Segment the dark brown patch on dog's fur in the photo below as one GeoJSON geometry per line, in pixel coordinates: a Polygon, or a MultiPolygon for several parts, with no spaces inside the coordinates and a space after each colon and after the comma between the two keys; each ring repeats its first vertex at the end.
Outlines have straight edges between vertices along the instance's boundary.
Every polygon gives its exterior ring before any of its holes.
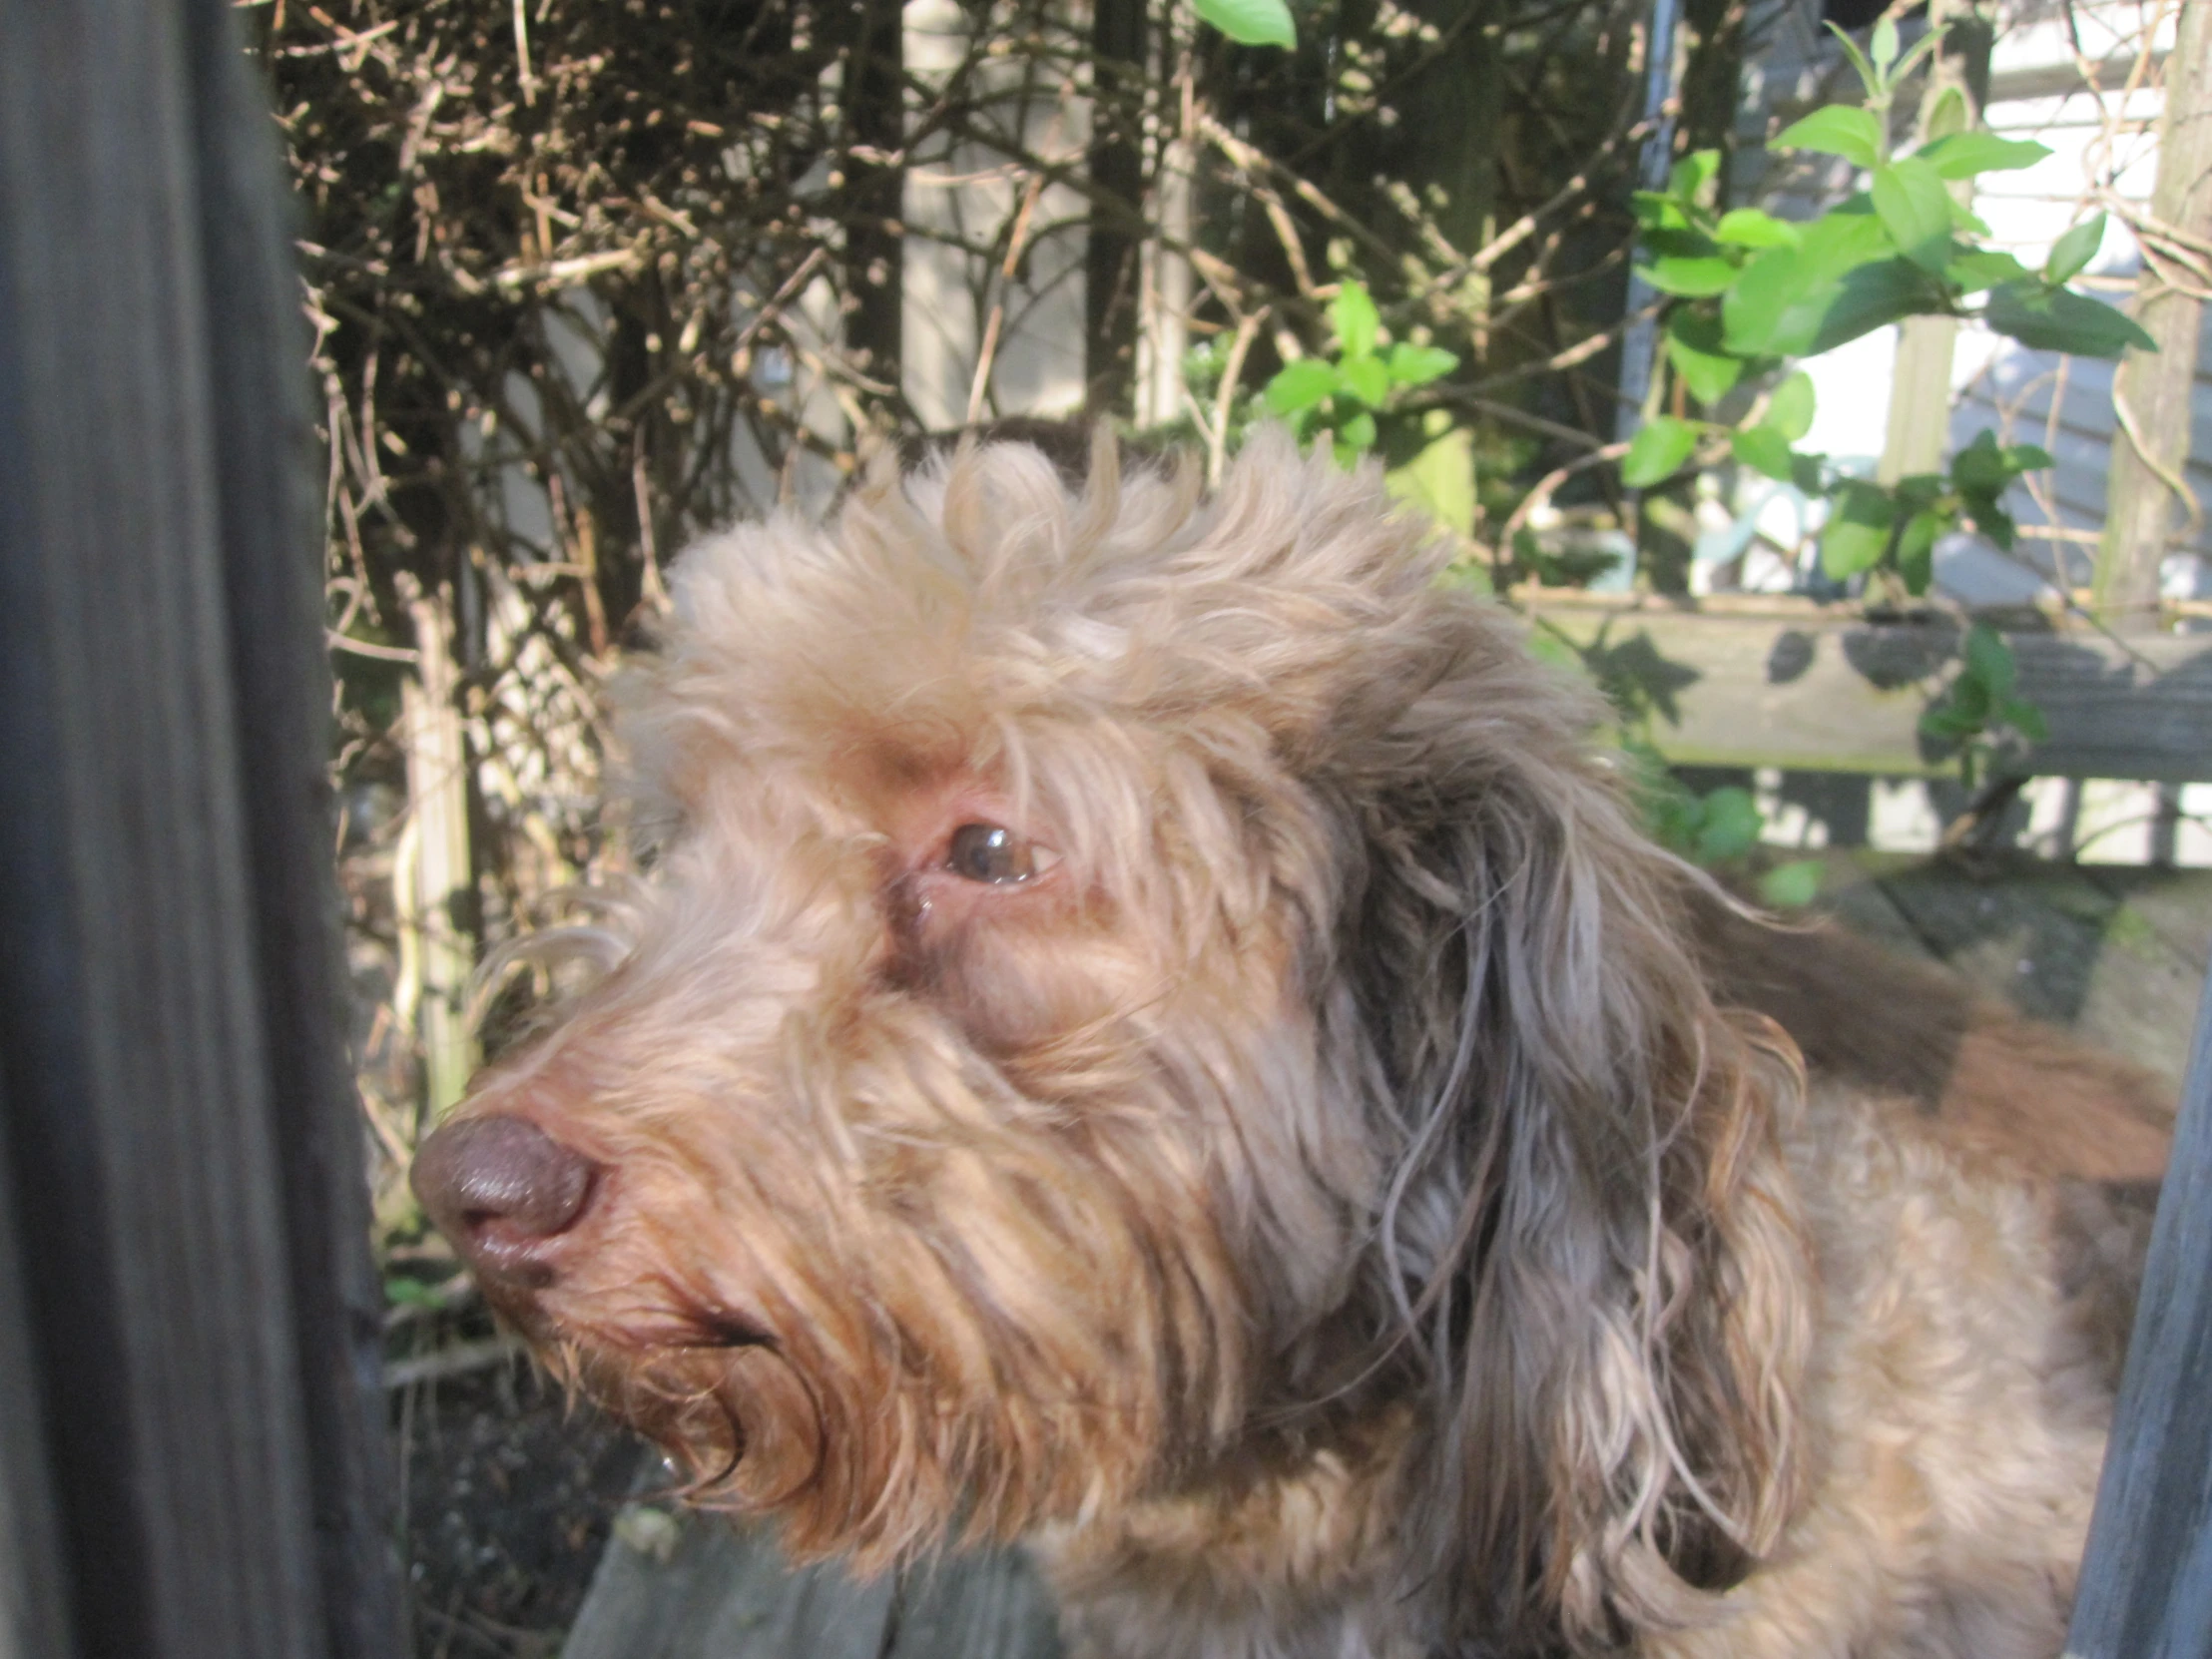
{"type": "Polygon", "coordinates": [[[1905,959],[1831,924],[1787,928],[1764,924],[1700,895],[1691,904],[1699,951],[1719,1001],[1764,1013],[1781,1024],[1799,1046],[1812,1073],[1912,1098],[1940,1138],[1972,1161],[2017,1174],[2125,1185],[2156,1183],[2165,1171],[2175,1107],[2171,1087],[2156,1075],[1986,999],[1945,970],[1905,959]]]}
{"type": "Polygon", "coordinates": [[[1948,971],[1903,958],[1829,923],[1787,928],[1765,924],[1699,894],[1691,900],[1695,937],[1718,1001],[1766,1013],[1795,1039],[1812,1073],[1914,1100],[1938,1138],[1971,1164],[2009,1176],[2050,1181],[2056,1264],[2071,1323],[2086,1349],[2086,1363],[2113,1387],[2118,1383],[2162,1174],[2169,1156],[2176,1101],[2163,1078],[1984,998],[1948,971]]]}

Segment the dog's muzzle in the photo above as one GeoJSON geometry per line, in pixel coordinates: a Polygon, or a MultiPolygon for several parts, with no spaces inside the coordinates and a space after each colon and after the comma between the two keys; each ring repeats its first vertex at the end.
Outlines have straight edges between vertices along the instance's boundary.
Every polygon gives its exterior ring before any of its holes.
{"type": "Polygon", "coordinates": [[[597,1185],[599,1166],[519,1116],[495,1114],[455,1121],[433,1134],[419,1147],[410,1175],[412,1186],[429,1217],[482,1277],[518,1288],[539,1289],[553,1283],[561,1242],[590,1209],[597,1185]]]}

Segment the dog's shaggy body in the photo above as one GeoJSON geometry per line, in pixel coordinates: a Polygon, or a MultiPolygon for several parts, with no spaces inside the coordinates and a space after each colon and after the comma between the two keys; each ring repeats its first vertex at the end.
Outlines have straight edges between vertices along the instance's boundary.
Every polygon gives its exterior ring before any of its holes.
{"type": "Polygon", "coordinates": [[[506,1309],[594,1392],[672,1448],[704,1501],[777,1514],[790,1547],[879,1566],[956,1538],[1031,1537],[1055,1579],[1076,1653],[1136,1658],[1522,1654],[2053,1656],[2097,1472],[2130,1267],[2091,1179],[2155,1179],[2164,1134],[2136,1076],[1951,997],[1957,1030],[1861,1065],[1823,1057],[1793,942],[1724,908],[1638,833],[1583,691],[1533,662],[1505,612],[1436,582],[1433,551],[1381,493],[1264,435],[1206,500],[1189,473],[1120,468],[1105,445],[1078,491],[1033,447],[1001,443],[870,476],[823,530],[787,518],[703,543],[681,565],[665,649],[633,683],[624,724],[656,872],[596,933],[608,970],[548,1032],[490,1071],[417,1180],[506,1309]],[[2018,1042],[2036,1042],[2042,1109],[2001,1080],[2018,1042]]]}

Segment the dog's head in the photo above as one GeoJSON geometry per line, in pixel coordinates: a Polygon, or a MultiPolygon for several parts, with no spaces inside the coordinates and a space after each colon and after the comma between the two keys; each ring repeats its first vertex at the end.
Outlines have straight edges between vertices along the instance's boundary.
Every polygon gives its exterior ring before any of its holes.
{"type": "Polygon", "coordinates": [[[1407,1574],[1446,1585],[1467,1630],[1602,1632],[1679,1614],[1692,1586],[1726,1583],[1774,1536],[1788,1500],[1799,1251],[1774,1136],[1796,1079],[1780,1042],[1717,1014],[1676,934],[1672,867],[1641,838],[1589,732],[1589,695],[1533,661],[1506,612],[1436,580],[1437,552],[1378,487],[1263,434],[1204,500],[1193,473],[1122,469],[1104,444],[1080,490],[1026,445],[969,446],[907,474],[880,465],[823,530],[784,518],[707,541],[684,559],[665,645],[629,688],[624,729],[654,875],[620,910],[608,969],[545,1034],[490,1070],[417,1160],[416,1187],[504,1309],[589,1389],[671,1448],[705,1500],[779,1511],[792,1547],[884,1561],[952,1533],[1008,1535],[1198,1481],[1261,1430],[1383,1387],[1414,1403],[1429,1441],[1404,1470],[1407,1574]]]}

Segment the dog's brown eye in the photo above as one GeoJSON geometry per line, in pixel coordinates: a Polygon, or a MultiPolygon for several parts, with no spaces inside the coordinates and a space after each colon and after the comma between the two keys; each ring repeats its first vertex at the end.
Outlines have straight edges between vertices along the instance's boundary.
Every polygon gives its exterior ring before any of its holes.
{"type": "Polygon", "coordinates": [[[947,850],[946,867],[967,879],[990,884],[1017,884],[1032,879],[1046,866],[1033,844],[1003,827],[981,823],[962,826],[953,832],[947,850]]]}

